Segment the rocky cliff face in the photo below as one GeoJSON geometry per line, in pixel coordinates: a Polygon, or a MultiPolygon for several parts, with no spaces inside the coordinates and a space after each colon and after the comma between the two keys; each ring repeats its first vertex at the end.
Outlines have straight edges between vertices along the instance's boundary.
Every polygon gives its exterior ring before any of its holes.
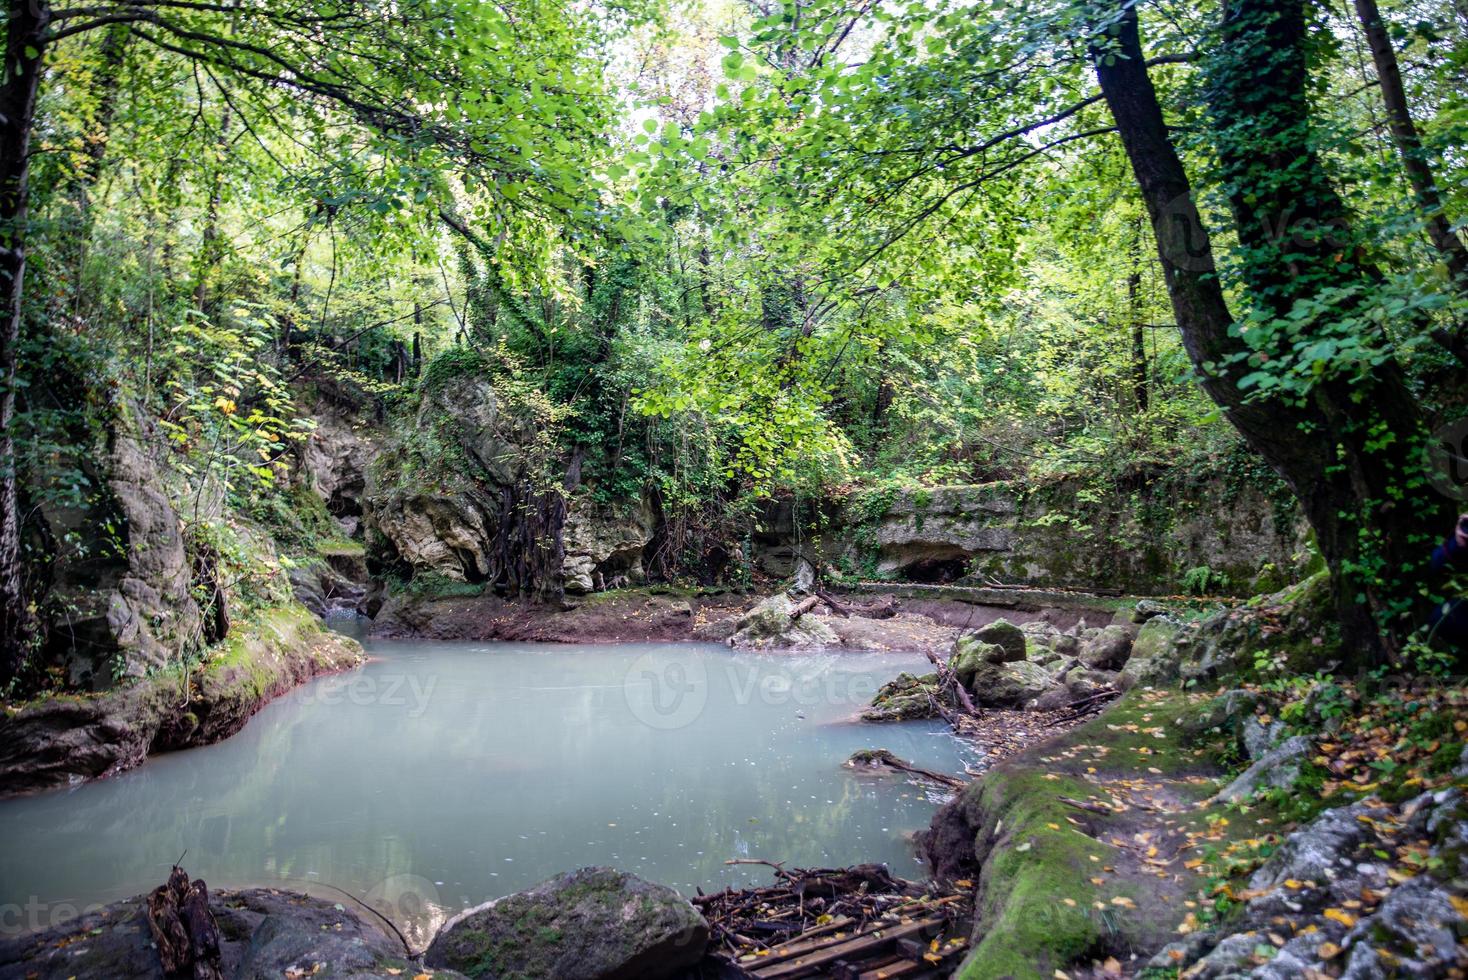
{"type": "Polygon", "coordinates": [[[1183,485],[1160,482],[1132,489],[1112,487],[1099,491],[1070,480],[1034,489],[1004,483],[862,492],[798,518],[789,505],[768,508],[764,532],[755,538],[755,561],[765,572],[786,577],[800,554],[812,555],[862,578],[889,577],[946,584],[967,577],[1023,585],[1113,590],[1133,594],[1172,593],[1189,590],[1231,594],[1271,591],[1300,576],[1306,550],[1304,525],[1294,510],[1250,486],[1229,488],[1223,480],[1206,474],[1183,485]]]}
{"type": "Polygon", "coordinates": [[[320,407],[313,416],[317,426],[304,443],[299,456],[298,479],[308,489],[321,498],[330,514],[340,523],[346,537],[355,537],[359,534],[368,469],[378,449],[380,435],[325,407],[320,407]]]}
{"type": "Polygon", "coordinates": [[[564,531],[564,571],[566,591],[576,593],[585,593],[641,583],[646,579],[643,563],[644,551],[652,540],[655,528],[655,517],[650,506],[644,501],[622,506],[602,505],[583,497],[570,501],[564,531]]]}
{"type": "Polygon", "coordinates": [[[368,469],[364,505],[368,565],[376,575],[407,579],[430,574],[454,582],[482,584],[503,592],[552,598],[562,595],[564,498],[547,467],[546,419],[505,397],[492,375],[492,366],[471,353],[429,366],[417,410],[368,469]]]}
{"type": "MultiPolygon", "coordinates": [[[[102,689],[122,677],[135,677],[176,661],[202,642],[205,616],[191,588],[200,573],[186,548],[180,517],[173,504],[164,468],[144,447],[161,445],[161,438],[147,438],[146,420],[128,404],[118,405],[114,424],[94,438],[93,450],[81,459],[81,470],[91,492],[65,498],[37,491],[34,553],[45,557],[32,565],[44,582],[38,604],[48,661],[62,666],[71,687],[102,689]]],[[[32,482],[51,480],[57,473],[35,473],[32,482]]]]}

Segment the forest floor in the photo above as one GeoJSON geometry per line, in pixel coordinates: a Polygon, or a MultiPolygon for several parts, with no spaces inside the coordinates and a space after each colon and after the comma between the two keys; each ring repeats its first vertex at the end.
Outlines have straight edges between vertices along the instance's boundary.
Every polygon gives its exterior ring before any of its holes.
{"type": "Polygon", "coordinates": [[[1236,803],[1224,789],[1240,774],[1235,732],[1244,720],[1271,726],[1280,714],[1301,711],[1302,695],[1247,689],[1259,701],[1241,717],[1222,718],[1216,708],[1224,691],[1134,690],[1102,715],[1013,755],[965,788],[941,811],[921,845],[936,879],[978,881],[965,980],[1007,977],[1097,978],[1235,976],[1265,969],[1259,976],[1461,976],[1468,965],[1468,918],[1457,843],[1463,832],[1461,802],[1468,775],[1461,760],[1468,702],[1461,687],[1424,690],[1402,699],[1336,687],[1343,723],[1313,734],[1305,762],[1293,781],[1266,782],[1259,794],[1236,803]],[[1439,912],[1454,920],[1440,936],[1430,932],[1439,912]],[[1385,968],[1373,974],[1356,961],[1385,968]]]}

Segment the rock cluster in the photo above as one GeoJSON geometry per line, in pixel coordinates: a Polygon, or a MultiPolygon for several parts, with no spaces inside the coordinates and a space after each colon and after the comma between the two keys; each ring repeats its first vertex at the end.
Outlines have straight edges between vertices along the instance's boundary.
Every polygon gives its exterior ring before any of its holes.
{"type": "MultiPolygon", "coordinates": [[[[528,891],[505,897],[457,916],[442,927],[421,959],[405,948],[401,936],[374,917],[359,914],[340,903],[269,889],[211,893],[209,901],[221,937],[218,975],[231,980],[327,976],[379,980],[428,974],[440,980],[469,977],[577,978],[581,980],[659,980],[680,975],[703,958],[710,933],[704,917],[675,891],[608,868],[588,868],[559,876],[528,891]]],[[[0,980],[166,980],[146,917],[143,897],[105,907],[48,930],[0,942],[0,980]]]]}
{"type": "MultiPolygon", "coordinates": [[[[1163,949],[1148,965],[1202,980],[1248,977],[1270,980],[1315,976],[1338,976],[1362,980],[1397,976],[1447,977],[1457,965],[1468,900],[1463,896],[1468,880],[1468,808],[1461,788],[1448,788],[1422,794],[1398,806],[1365,801],[1325,811],[1292,835],[1250,879],[1242,915],[1228,919],[1228,928],[1194,934],[1163,949]],[[1425,865],[1435,871],[1408,877],[1384,860],[1403,840],[1425,844],[1425,865]]],[[[1468,763],[1459,772],[1468,775],[1468,763]]]]}
{"type": "MultiPolygon", "coordinates": [[[[979,708],[1056,710],[1110,690],[1120,690],[1136,682],[1125,674],[1139,636],[1138,628],[1129,622],[1089,628],[1083,622],[1064,632],[1046,621],[1019,625],[1000,619],[957,638],[945,664],[979,708]]],[[[917,676],[905,674],[881,688],[863,718],[878,721],[933,717],[936,713],[940,686],[938,673],[917,676]]],[[[1151,619],[1141,630],[1157,633],[1164,617],[1151,619]]]]}
{"type": "Polygon", "coordinates": [[[728,641],[731,646],[748,649],[799,649],[820,648],[840,645],[840,640],[834,630],[819,617],[798,612],[799,602],[784,593],[778,593],[761,601],[737,620],[733,634],[728,641]]]}

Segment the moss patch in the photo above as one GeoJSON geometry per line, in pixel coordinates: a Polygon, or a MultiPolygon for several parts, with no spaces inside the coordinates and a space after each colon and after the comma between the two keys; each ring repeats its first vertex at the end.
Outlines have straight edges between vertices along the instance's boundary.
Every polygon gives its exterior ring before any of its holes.
{"type": "Polygon", "coordinates": [[[1217,772],[1206,747],[1188,744],[1181,721],[1205,699],[1202,695],[1136,690],[1103,715],[1000,766],[966,789],[957,804],[972,820],[974,857],[980,867],[972,951],[959,974],[965,979],[1049,977],[1073,963],[1152,952],[1173,937],[1189,901],[1197,906],[1208,881],[1188,852],[1194,842],[1188,831],[1210,832],[1205,815],[1194,808],[1214,790],[1217,772]]]}

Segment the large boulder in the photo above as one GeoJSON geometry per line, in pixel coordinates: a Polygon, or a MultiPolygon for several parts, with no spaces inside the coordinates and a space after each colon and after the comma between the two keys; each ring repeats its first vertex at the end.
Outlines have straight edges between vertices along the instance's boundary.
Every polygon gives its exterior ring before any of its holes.
{"type": "Polygon", "coordinates": [[[1055,679],[1044,668],[1026,661],[1003,663],[982,663],[973,675],[969,686],[976,704],[983,707],[1008,708],[1023,708],[1057,686],[1055,679]]]}
{"type": "Polygon", "coordinates": [[[980,640],[976,634],[967,634],[956,640],[947,665],[955,674],[962,685],[969,687],[975,674],[984,666],[1009,662],[1011,658],[1005,649],[997,645],[980,640]]]}
{"type": "Polygon", "coordinates": [[[935,673],[919,676],[905,672],[879,689],[870,706],[861,713],[862,720],[878,722],[926,719],[938,717],[935,703],[939,695],[938,677],[935,673]]]}
{"type": "Polygon", "coordinates": [[[1004,661],[1009,662],[1026,660],[1026,635],[1019,627],[1002,618],[977,629],[972,635],[980,642],[996,646],[1004,650],[1004,661]]]}
{"type": "Polygon", "coordinates": [[[1135,629],[1124,625],[1112,624],[1103,628],[1096,634],[1085,641],[1080,650],[1080,659],[1088,666],[1094,669],[1113,670],[1121,667],[1127,660],[1132,650],[1135,629]]]}
{"type": "Polygon", "coordinates": [[[560,875],[530,890],[499,899],[455,917],[443,926],[423,958],[429,967],[456,969],[471,977],[576,978],[580,980],[659,980],[679,974],[702,959],[709,936],[708,924],[692,905],[671,889],[609,868],[588,868],[560,875]]]}
{"type": "Polygon", "coordinates": [[[840,640],[834,630],[817,616],[808,613],[792,618],[797,603],[783,592],[763,600],[738,620],[737,629],[729,641],[731,646],[754,649],[795,649],[824,647],[840,645],[840,640]]]}
{"type": "Polygon", "coordinates": [[[1148,619],[1142,626],[1132,643],[1131,652],[1121,670],[1122,682],[1126,687],[1161,685],[1177,679],[1179,670],[1179,656],[1173,643],[1183,625],[1169,616],[1156,616],[1148,619]]]}
{"type": "MultiPolygon", "coordinates": [[[[210,892],[209,906],[219,926],[221,972],[234,980],[278,980],[289,977],[326,976],[379,980],[414,975],[405,969],[407,952],[397,938],[388,934],[377,919],[357,914],[341,903],[273,889],[210,892]]],[[[145,899],[138,897],[93,910],[41,932],[0,939],[0,980],[166,980],[144,912],[145,899]]]]}
{"type": "Polygon", "coordinates": [[[1065,673],[1060,679],[1070,697],[1076,701],[1115,688],[1117,676],[1114,672],[1093,669],[1082,666],[1076,666],[1065,673]]]}

